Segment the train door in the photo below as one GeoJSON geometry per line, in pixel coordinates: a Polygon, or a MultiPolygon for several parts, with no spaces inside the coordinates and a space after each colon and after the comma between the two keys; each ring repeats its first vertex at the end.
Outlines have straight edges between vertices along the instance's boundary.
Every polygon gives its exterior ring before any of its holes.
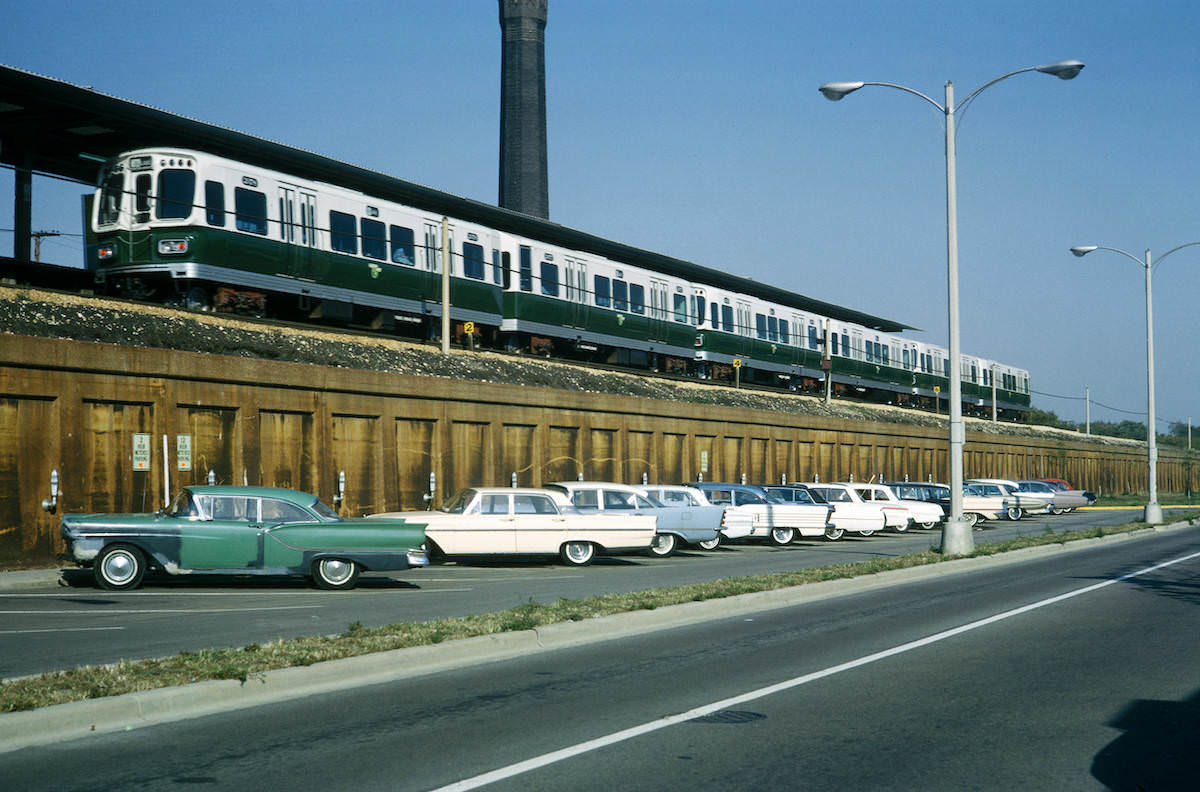
{"type": "Polygon", "coordinates": [[[587,328],[588,311],[587,264],[583,261],[566,258],[566,275],[568,287],[568,298],[573,326],[580,328],[587,328]]]}
{"type": "Polygon", "coordinates": [[[312,249],[317,246],[316,231],[316,197],[314,193],[292,185],[279,184],[278,191],[280,238],[283,243],[283,271],[295,277],[312,277],[312,249]]]}
{"type": "Polygon", "coordinates": [[[426,222],[424,238],[424,270],[429,273],[441,273],[441,252],[440,229],[439,225],[426,222]]]}
{"type": "Polygon", "coordinates": [[[736,305],[736,331],[739,337],[738,344],[738,354],[746,354],[752,349],[752,340],[754,333],[751,304],[747,301],[737,300],[736,305]]]}
{"type": "Polygon", "coordinates": [[[854,359],[861,361],[864,357],[864,341],[862,331],[853,331],[852,348],[852,355],[854,359]]]}
{"type": "Polygon", "coordinates": [[[667,337],[667,327],[669,287],[667,282],[651,278],[650,284],[651,294],[651,305],[649,327],[649,338],[653,340],[665,341],[667,337]]]}
{"type": "Polygon", "coordinates": [[[283,258],[283,272],[293,276],[306,276],[306,272],[299,271],[300,264],[298,253],[295,247],[295,242],[298,236],[296,220],[296,205],[298,188],[291,185],[280,184],[278,188],[279,222],[280,239],[284,243],[281,254],[283,258]]]}

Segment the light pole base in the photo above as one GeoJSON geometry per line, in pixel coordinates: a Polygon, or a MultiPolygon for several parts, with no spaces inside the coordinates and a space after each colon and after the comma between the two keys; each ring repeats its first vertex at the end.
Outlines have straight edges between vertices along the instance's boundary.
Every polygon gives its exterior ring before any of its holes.
{"type": "Polygon", "coordinates": [[[969,555],[975,551],[975,544],[973,536],[973,527],[964,520],[947,519],[943,526],[940,550],[942,554],[946,556],[969,555]]]}
{"type": "Polygon", "coordinates": [[[1157,502],[1149,502],[1144,509],[1144,516],[1143,520],[1148,524],[1158,524],[1163,522],[1163,515],[1161,507],[1157,502]]]}

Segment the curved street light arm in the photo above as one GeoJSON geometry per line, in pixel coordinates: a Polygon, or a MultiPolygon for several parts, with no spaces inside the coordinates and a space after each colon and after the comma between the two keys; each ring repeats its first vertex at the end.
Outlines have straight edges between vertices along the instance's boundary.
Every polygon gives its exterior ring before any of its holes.
{"type": "Polygon", "coordinates": [[[928,96],[920,92],[902,85],[885,82],[864,82],[863,85],[877,86],[893,88],[916,96],[922,99],[935,107],[944,115],[948,113],[947,108],[928,96]]]}
{"type": "Polygon", "coordinates": [[[1122,255],[1137,263],[1139,267],[1145,269],[1146,267],[1145,261],[1124,250],[1111,247],[1101,246],[1096,246],[1095,250],[1105,250],[1122,255]]]}
{"type": "Polygon", "coordinates": [[[1193,246],[1200,245],[1200,242],[1190,242],[1176,247],[1162,254],[1152,263],[1151,268],[1156,267],[1164,258],[1181,249],[1193,246]]]}
{"type": "Polygon", "coordinates": [[[995,84],[1001,81],[1021,73],[1038,70],[1038,66],[1031,66],[1011,72],[996,78],[986,83],[973,91],[961,100],[955,107],[950,109],[951,112],[957,112],[965,110],[966,106],[971,103],[973,99],[986,89],[995,84]]]}

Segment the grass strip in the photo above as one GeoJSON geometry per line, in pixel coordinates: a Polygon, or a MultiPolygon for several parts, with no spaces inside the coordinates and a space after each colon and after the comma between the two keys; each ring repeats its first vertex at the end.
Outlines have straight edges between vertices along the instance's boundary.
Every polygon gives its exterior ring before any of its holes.
{"type": "MultiPolygon", "coordinates": [[[[495,613],[369,628],[355,622],[339,635],[285,639],[233,649],[185,651],[168,658],[120,661],[110,665],[88,666],[0,683],[0,713],[30,710],[52,705],[211,680],[245,680],[262,672],[385,651],[567,622],[777,589],[950,561],[934,549],[919,553],[756,576],[738,577],[624,594],[608,594],[578,599],[561,598],[551,604],[530,603],[495,613]]],[[[1060,533],[1046,532],[978,546],[972,557],[987,556],[1023,548],[1063,543],[1148,528],[1142,521],[1127,524],[1060,533]]],[[[1200,512],[1172,516],[1172,522],[1200,520],[1200,512]]]]}

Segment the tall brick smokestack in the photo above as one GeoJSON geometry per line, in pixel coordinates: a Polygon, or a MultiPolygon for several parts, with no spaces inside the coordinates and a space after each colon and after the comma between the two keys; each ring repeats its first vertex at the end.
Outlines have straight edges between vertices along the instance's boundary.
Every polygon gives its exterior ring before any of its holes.
{"type": "Polygon", "coordinates": [[[502,69],[500,135],[499,206],[527,214],[548,219],[548,194],[544,38],[548,0],[499,0],[500,23],[502,30],[502,69]]]}

